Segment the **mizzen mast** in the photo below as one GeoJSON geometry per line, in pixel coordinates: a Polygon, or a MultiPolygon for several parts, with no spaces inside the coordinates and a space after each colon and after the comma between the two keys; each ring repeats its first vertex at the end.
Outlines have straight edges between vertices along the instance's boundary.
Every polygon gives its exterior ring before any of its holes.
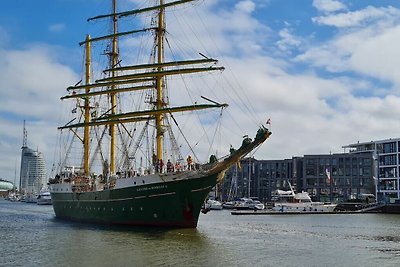
{"type": "MultiPolygon", "coordinates": [[[[83,165],[84,175],[87,176],[89,175],[89,152],[90,126],[86,125],[84,127],[84,135],[83,140],[84,154],[83,165]]],[[[91,83],[91,46],[90,37],[88,34],[86,38],[85,51],[86,56],[85,59],[85,84],[87,85],[91,83]]],[[[85,97],[84,100],[84,119],[85,123],[88,123],[90,120],[90,106],[89,97],[85,97]]],[[[85,87],[85,93],[89,95],[90,89],[90,87],[85,87]]]]}

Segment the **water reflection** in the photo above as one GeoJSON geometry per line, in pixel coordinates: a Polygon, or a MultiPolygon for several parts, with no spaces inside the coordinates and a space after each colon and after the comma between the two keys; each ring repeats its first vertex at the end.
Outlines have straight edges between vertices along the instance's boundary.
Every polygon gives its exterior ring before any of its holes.
{"type": "Polygon", "coordinates": [[[207,249],[210,245],[207,238],[196,229],[170,229],[148,228],[140,227],[134,228],[130,228],[123,226],[117,226],[95,225],[76,223],[59,220],[53,220],[54,223],[63,228],[52,231],[47,231],[46,235],[49,241],[47,245],[49,249],[53,247],[59,248],[55,252],[48,256],[47,262],[41,262],[47,264],[56,261],[58,265],[62,265],[68,262],[72,266],[94,265],[105,266],[111,266],[116,264],[118,266],[167,266],[177,264],[180,266],[189,266],[194,262],[201,262],[202,258],[195,258],[198,256],[202,257],[203,253],[197,253],[200,251],[209,254],[207,249]]]}

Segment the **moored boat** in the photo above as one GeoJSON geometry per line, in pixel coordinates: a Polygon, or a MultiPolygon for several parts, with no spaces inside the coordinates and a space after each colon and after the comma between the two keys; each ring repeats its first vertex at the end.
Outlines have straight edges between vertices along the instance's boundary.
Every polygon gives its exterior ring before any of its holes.
{"type": "Polygon", "coordinates": [[[254,200],[252,201],[254,202],[250,203],[249,208],[255,210],[263,210],[265,209],[265,205],[259,201],[258,200],[254,200]]]}
{"type": "Polygon", "coordinates": [[[110,224],[173,227],[196,227],[201,208],[211,189],[224,178],[225,171],[265,141],[272,134],[264,125],[259,128],[254,139],[246,137],[239,149],[231,151],[231,155],[218,159],[213,155],[209,163],[201,164],[189,155],[185,164],[172,130],[171,121],[181,131],[173,114],[212,108],[223,109],[229,105],[201,97],[210,103],[171,107],[166,92],[167,77],[201,72],[220,71],[224,68],[216,66],[217,60],[206,57],[200,59],[180,61],[165,61],[164,48],[166,44],[165,9],[194,0],[167,1],[159,0],[155,6],[124,12],[117,12],[116,1],[114,0],[111,14],[97,16],[88,20],[94,21],[107,18],[112,20],[113,30],[110,35],[94,38],[88,37],[80,44],[85,45],[85,84],[77,84],[68,88],[70,94],[61,98],[75,100],[76,104],[72,112],[76,117],[58,129],[69,129],[83,145],[83,157],[78,160],[82,165],[67,164],[63,158],[58,175],[50,181],[52,203],[57,218],[86,222],[110,224]],[[122,66],[119,58],[118,37],[140,33],[151,32],[155,41],[150,47],[152,51],[152,62],[133,65],[122,66]],[[109,57],[109,67],[101,73],[108,75],[91,83],[91,44],[106,40],[110,40],[106,53],[109,57]],[[126,32],[118,32],[118,18],[153,13],[150,27],[126,32]],[[148,106],[143,106],[133,101],[128,105],[119,105],[122,98],[117,97],[123,93],[138,93],[143,92],[138,98],[148,106]],[[107,99],[107,107],[100,109],[100,96],[107,99]],[[118,151],[116,145],[117,131],[121,136],[121,145],[118,151]],[[103,160],[99,167],[91,161],[97,156],[103,160]],[[167,133],[169,137],[170,150],[166,151],[167,133]],[[105,158],[104,147],[107,147],[109,156],[105,158]],[[109,140],[105,140],[106,132],[110,135],[109,140]],[[127,107],[134,110],[121,111],[127,107]],[[99,151],[100,157],[93,153],[99,151]],[[117,151],[122,152],[117,158],[117,151]],[[149,127],[155,127],[152,132],[149,127]],[[97,166],[98,172],[93,171],[97,166]],[[80,119],[84,121],[74,122],[80,119]]]}
{"type": "Polygon", "coordinates": [[[285,212],[333,212],[337,205],[338,204],[319,202],[313,202],[311,198],[307,192],[295,193],[292,187],[289,182],[290,189],[289,191],[279,190],[276,191],[274,196],[275,200],[272,208],[274,211],[285,212]]]}
{"type": "MultiPolygon", "coordinates": [[[[265,205],[259,201],[258,200],[254,200],[250,198],[241,198],[238,200],[233,202],[233,208],[239,210],[261,210],[265,209],[265,205]]],[[[230,208],[228,204],[228,209],[230,208]]]]}
{"type": "Polygon", "coordinates": [[[23,202],[30,203],[37,203],[37,200],[38,194],[32,193],[27,193],[29,194],[24,194],[23,197],[23,202]]]}
{"type": "Polygon", "coordinates": [[[236,201],[229,201],[225,202],[222,204],[224,210],[225,209],[235,209],[236,203],[236,201]]]}
{"type": "Polygon", "coordinates": [[[205,208],[211,210],[222,210],[223,207],[221,202],[217,201],[218,200],[208,199],[205,205],[205,208]]]}
{"type": "Polygon", "coordinates": [[[45,192],[40,192],[38,196],[37,197],[37,205],[51,205],[52,203],[51,195],[49,191],[43,191],[45,192]]]}

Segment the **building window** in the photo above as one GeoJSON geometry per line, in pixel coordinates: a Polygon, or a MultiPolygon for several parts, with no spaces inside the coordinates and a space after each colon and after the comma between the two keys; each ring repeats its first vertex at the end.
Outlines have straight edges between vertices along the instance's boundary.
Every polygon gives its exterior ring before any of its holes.
{"type": "Polygon", "coordinates": [[[390,178],[397,177],[397,171],[396,167],[384,167],[379,169],[379,177],[382,178],[390,178]]]}
{"type": "Polygon", "coordinates": [[[335,175],[336,177],[337,173],[337,166],[332,166],[331,171],[332,169],[332,171],[331,175],[335,175]]]}
{"type": "Polygon", "coordinates": [[[363,168],[363,175],[366,176],[371,176],[371,168],[370,168],[366,166],[366,167],[363,168]]]}
{"type": "Polygon", "coordinates": [[[307,159],[306,162],[307,165],[314,165],[315,164],[315,160],[313,159],[307,159]]]}
{"type": "Polygon", "coordinates": [[[397,160],[395,159],[397,158],[396,155],[386,155],[384,156],[380,156],[379,159],[379,164],[382,166],[392,165],[396,165],[397,160]]]}
{"type": "Polygon", "coordinates": [[[312,178],[308,178],[307,180],[306,178],[306,182],[307,186],[316,186],[316,179],[312,178]]]}
{"type": "Polygon", "coordinates": [[[325,176],[326,175],[325,168],[326,170],[325,166],[321,165],[319,167],[319,176],[325,176]]]}
{"type": "Polygon", "coordinates": [[[346,166],[345,169],[345,174],[346,176],[350,176],[351,174],[351,170],[350,166],[346,166]]]}
{"type": "Polygon", "coordinates": [[[382,190],[397,190],[397,185],[396,180],[381,180],[379,184],[379,189],[382,190]]]}
{"type": "Polygon", "coordinates": [[[314,176],[315,175],[315,171],[312,165],[311,167],[307,167],[306,170],[306,175],[314,176]]]}
{"type": "Polygon", "coordinates": [[[383,146],[383,153],[392,153],[396,152],[396,144],[395,142],[392,142],[388,143],[384,143],[383,146]]]}

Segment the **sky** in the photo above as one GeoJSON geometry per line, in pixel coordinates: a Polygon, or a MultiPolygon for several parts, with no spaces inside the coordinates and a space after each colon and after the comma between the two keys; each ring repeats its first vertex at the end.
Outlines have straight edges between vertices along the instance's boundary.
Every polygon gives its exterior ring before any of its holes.
{"type": "MultiPolygon", "coordinates": [[[[233,103],[228,109],[227,129],[234,129],[229,141],[239,146],[243,134],[253,135],[259,124],[264,123],[270,118],[273,135],[254,155],[256,159],[283,159],[310,154],[342,153],[345,145],[362,142],[400,137],[400,48],[400,2],[396,0],[200,0],[195,3],[184,4],[181,16],[171,12],[171,16],[181,23],[171,23],[171,35],[178,38],[188,38],[180,26],[189,26],[197,32],[197,39],[188,39],[196,51],[204,51],[213,57],[220,58],[220,63],[226,67],[224,74],[229,80],[233,103]]],[[[60,97],[66,94],[65,89],[81,79],[82,61],[82,51],[78,44],[90,32],[100,33],[102,29],[93,23],[87,23],[86,19],[95,15],[108,13],[110,2],[102,0],[45,0],[37,1],[16,0],[3,2],[0,11],[0,178],[18,181],[24,119],[28,133],[28,146],[43,152],[49,172],[56,156],[57,126],[65,124],[64,110],[60,106],[60,97]]],[[[120,6],[130,8],[141,7],[150,0],[121,0],[120,6]]],[[[133,40],[123,43],[125,48],[136,45],[133,40]]]]}

